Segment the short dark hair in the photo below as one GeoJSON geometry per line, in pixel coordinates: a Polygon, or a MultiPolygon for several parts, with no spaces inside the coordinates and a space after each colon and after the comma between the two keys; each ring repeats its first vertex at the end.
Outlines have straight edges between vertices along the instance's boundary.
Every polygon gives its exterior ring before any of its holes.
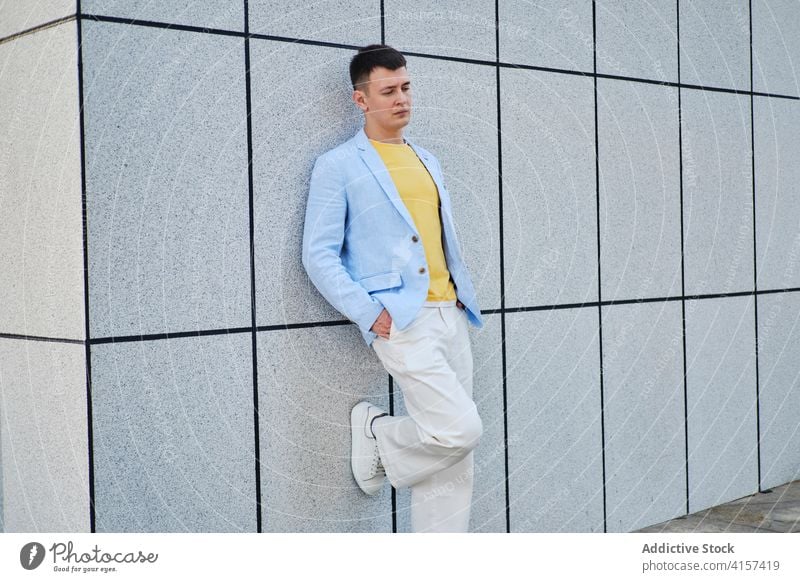
{"type": "Polygon", "coordinates": [[[350,66],[350,76],[354,91],[359,84],[367,82],[372,71],[377,67],[383,67],[393,71],[406,66],[406,59],[399,51],[385,44],[372,44],[359,49],[357,54],[351,59],[350,66]]]}

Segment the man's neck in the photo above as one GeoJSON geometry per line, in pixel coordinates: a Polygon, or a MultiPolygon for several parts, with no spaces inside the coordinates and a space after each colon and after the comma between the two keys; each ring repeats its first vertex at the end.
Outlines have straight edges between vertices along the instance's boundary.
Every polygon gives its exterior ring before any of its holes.
{"type": "Polygon", "coordinates": [[[402,129],[394,131],[387,131],[380,128],[376,128],[365,125],[364,128],[365,133],[369,139],[386,143],[392,143],[400,145],[405,143],[403,136],[402,129]]]}

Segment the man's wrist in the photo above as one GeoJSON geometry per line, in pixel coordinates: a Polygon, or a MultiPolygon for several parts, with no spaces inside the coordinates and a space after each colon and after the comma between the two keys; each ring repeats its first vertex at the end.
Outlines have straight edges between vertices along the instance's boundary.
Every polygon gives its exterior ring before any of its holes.
{"type": "Polygon", "coordinates": [[[373,302],[373,309],[371,313],[363,317],[362,323],[367,325],[366,329],[374,334],[373,328],[384,309],[383,305],[376,298],[373,302]]]}

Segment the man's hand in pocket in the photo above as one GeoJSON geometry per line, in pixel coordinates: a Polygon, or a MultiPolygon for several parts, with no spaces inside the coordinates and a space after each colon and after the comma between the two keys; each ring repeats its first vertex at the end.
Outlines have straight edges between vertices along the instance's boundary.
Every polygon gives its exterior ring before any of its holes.
{"type": "Polygon", "coordinates": [[[371,327],[371,331],[375,333],[379,336],[389,340],[390,329],[392,321],[391,316],[385,308],[384,308],[371,327]]]}

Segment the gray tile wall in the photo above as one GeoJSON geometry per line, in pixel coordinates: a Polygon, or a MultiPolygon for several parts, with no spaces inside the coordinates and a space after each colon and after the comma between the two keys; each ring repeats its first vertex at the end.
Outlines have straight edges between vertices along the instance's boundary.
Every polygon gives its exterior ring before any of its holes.
{"type": "Polygon", "coordinates": [[[753,18],[753,76],[754,90],[789,95],[800,95],[800,36],[796,33],[800,25],[800,14],[794,0],[752,0],[753,18]]]}
{"type": "Polygon", "coordinates": [[[762,440],[761,457],[763,487],[774,487],[800,478],[800,425],[796,422],[800,411],[800,392],[797,388],[800,381],[800,373],[796,364],[800,359],[800,312],[797,294],[779,293],[759,297],[759,325],[758,329],[760,397],[759,404],[762,440]]]}
{"type": "MultiPolygon", "coordinates": [[[[89,532],[89,454],[85,344],[84,286],[77,39],[77,22],[73,19],[0,42],[0,168],[0,376],[0,531],[16,532],[35,531],[89,532]],[[50,342],[24,338],[48,338],[50,342]]],[[[75,2],[4,2],[0,8],[0,37],[29,29],[75,13],[75,2]]]]}
{"type": "Polygon", "coordinates": [[[439,157],[452,196],[456,223],[487,325],[470,331],[475,363],[475,396],[486,430],[477,450],[472,531],[629,531],[800,478],[798,335],[800,312],[799,128],[800,8],[796,2],[755,0],[735,2],[509,1],[486,3],[315,2],[292,6],[270,0],[170,3],[82,0],[82,51],[78,52],[76,21],[1,40],[76,11],[75,2],[0,5],[0,86],[0,164],[0,402],[1,527],[6,531],[409,531],[410,497],[408,489],[364,497],[349,474],[348,411],[363,397],[403,414],[403,398],[359,333],[312,287],[299,260],[310,167],[317,156],[355,134],[364,120],[352,101],[347,66],[355,46],[384,41],[406,51],[415,93],[414,119],[405,133],[439,157]],[[90,512],[88,475],[93,474],[96,512],[90,512]],[[84,289],[84,215],[88,274],[84,289]]]}
{"type": "Polygon", "coordinates": [[[85,354],[83,345],[0,338],[0,443],[2,447],[4,532],[88,532],[90,528],[89,517],[89,458],[85,354]]]}
{"type": "Polygon", "coordinates": [[[82,229],[80,155],[80,127],[78,116],[77,41],[76,24],[71,21],[0,44],[0,136],[0,269],[0,332],[74,339],[84,339],[82,229]]]}
{"type": "Polygon", "coordinates": [[[214,336],[174,338],[155,341],[112,343],[93,346],[91,355],[94,441],[95,501],[97,508],[97,532],[256,532],[255,491],[255,438],[253,428],[253,372],[250,334],[223,334],[214,336]]]}
{"type": "Polygon", "coordinates": [[[385,42],[401,51],[405,51],[491,61],[495,61],[496,51],[495,12],[493,3],[480,0],[463,0],[459,2],[447,2],[433,3],[422,0],[384,0],[386,27],[386,35],[385,42]]]}
{"type": "Polygon", "coordinates": [[[245,83],[243,70],[244,44],[242,38],[114,23],[86,21],[83,28],[83,47],[90,308],[90,332],[93,337],[159,333],[250,325],[250,290],[245,83]]]}
{"type": "Polygon", "coordinates": [[[505,307],[514,307],[575,303],[596,300],[598,292],[596,190],[595,186],[593,85],[591,78],[517,69],[500,69],[503,178],[502,192],[505,307]]]}
{"type": "Polygon", "coordinates": [[[250,32],[258,34],[361,46],[373,43],[380,38],[381,25],[380,0],[372,0],[361,2],[343,2],[336,0],[313,0],[306,2],[284,2],[280,0],[249,0],[249,20],[250,32]]]}
{"type": "Polygon", "coordinates": [[[682,96],[682,153],[684,164],[683,203],[685,286],[687,294],[725,293],[746,291],[753,289],[753,203],[751,149],[750,144],[750,101],[749,96],[707,91],[686,91],[682,96]]]}
{"type": "Polygon", "coordinates": [[[677,88],[602,79],[598,83],[598,91],[602,98],[598,105],[600,247],[602,271],[603,299],[615,299],[678,296],[681,292],[681,232],[680,155],[678,149],[677,88]]]}
{"type": "Polygon", "coordinates": [[[77,11],[76,0],[26,0],[22,2],[11,0],[4,0],[0,6],[0,39],[4,38],[45,25],[54,21],[75,15],[77,11]]]}
{"type": "Polygon", "coordinates": [[[757,187],[756,226],[756,256],[758,287],[764,289],[783,289],[800,287],[800,198],[797,193],[800,182],[800,149],[797,145],[797,137],[800,133],[800,101],[778,100],[760,96],[754,98],[754,138],[758,159],[755,175],[757,187]]]}
{"type": "MultiPolygon", "coordinates": [[[[754,319],[753,296],[691,300],[686,302],[686,354],[689,487],[689,512],[693,513],[712,506],[753,493],[758,490],[756,396],[754,319]]],[[[792,390],[792,386],[785,386],[784,390],[792,390]]]]}
{"type": "Polygon", "coordinates": [[[173,24],[187,25],[207,28],[240,31],[244,31],[244,3],[240,0],[196,0],[189,2],[154,2],[150,0],[82,0],[81,9],[83,13],[117,17],[131,20],[152,21],[173,24]]]}
{"type": "Polygon", "coordinates": [[[603,354],[606,465],[607,531],[626,532],[671,519],[684,514],[686,478],[685,452],[681,307],[679,302],[652,302],[603,307],[603,354]]]}
{"type": "Polygon", "coordinates": [[[677,2],[632,2],[624,0],[597,0],[596,5],[597,53],[598,72],[610,74],[674,82],[678,81],[677,62],[677,2]]]}
{"type": "Polygon", "coordinates": [[[680,50],[680,67],[681,81],[690,84],[738,89],[749,89],[749,17],[748,0],[732,0],[720,2],[710,2],[706,0],[681,0],[679,4],[680,50]]]}
{"type": "Polygon", "coordinates": [[[498,10],[499,58],[500,62],[588,72],[592,71],[593,29],[592,2],[585,0],[498,0],[498,10]]]}
{"type": "Polygon", "coordinates": [[[514,532],[603,532],[603,486],[598,317],[597,308],[512,312],[506,316],[508,469],[510,520],[509,529],[514,532]]]}

